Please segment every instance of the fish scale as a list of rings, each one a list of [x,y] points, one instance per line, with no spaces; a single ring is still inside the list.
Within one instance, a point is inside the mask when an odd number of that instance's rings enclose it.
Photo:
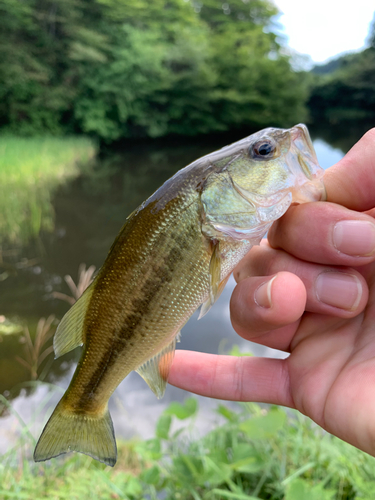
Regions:
[[[114,465],[117,453],[112,422],[108,410],[108,400],[117,386],[131,371],[136,370],[160,398],[164,393],[179,331],[197,308],[202,305],[200,317],[206,313],[221,293],[234,267],[265,234],[274,220],[282,216],[293,201],[302,202],[320,200],[323,192],[322,171],[317,162],[306,127],[298,124],[290,130],[266,129],[194,162],[171,178],[144,203],[129,216],[109,252],[107,259],[91,285],[61,321],[54,339],[56,358],[82,344],[82,355],[69,387],[47,423],[33,453],[36,461],[45,460],[73,450],[87,454],[109,465]]]
[[[122,284],[127,282],[127,272],[118,265],[122,255],[134,252],[133,235],[127,235],[119,253],[114,251],[101,270],[97,278],[100,282],[103,275],[103,285],[98,292],[94,289],[87,312],[85,323],[87,342],[82,361],[92,368],[78,371],[65,402],[80,400],[79,406],[90,412],[96,412],[106,402],[120,381],[131,371],[137,368],[145,359],[149,358],[160,345],[169,343],[171,337],[177,333],[185,322],[184,318],[195,310],[208,294],[208,277],[205,271],[209,264],[210,254],[203,238],[198,236],[199,224],[191,225],[192,216],[198,222],[200,204],[197,200],[175,218],[173,223],[168,223],[168,232],[162,232],[149,227],[148,231],[154,231],[153,244],[148,244],[148,253],[140,260],[130,261],[129,268],[133,277],[132,286],[127,286],[126,290],[118,289],[118,281]],[[114,332],[115,342],[113,337],[103,345],[102,331],[109,329]],[[172,293],[178,306],[172,315],[170,300]],[[128,347],[131,342],[140,347],[132,349],[132,357],[128,357]],[[82,397],[82,394],[91,394],[95,385],[95,398]],[[110,270],[117,269],[116,277],[109,280]],[[144,238],[147,238],[146,221],[142,225]],[[106,304],[106,315],[101,317],[102,304]],[[194,227],[196,232],[184,230],[186,225]],[[161,212],[163,218],[159,226],[163,226],[163,221],[170,218]],[[119,312],[118,301],[126,304]],[[109,318],[114,318],[117,325],[109,323]],[[180,276],[184,279],[176,281],[175,276]],[[179,253],[172,259],[173,252]],[[187,278],[194,275],[194,280]],[[139,236],[137,230],[135,238]]]

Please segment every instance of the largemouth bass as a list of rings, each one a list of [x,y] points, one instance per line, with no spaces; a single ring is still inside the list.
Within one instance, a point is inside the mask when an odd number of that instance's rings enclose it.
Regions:
[[[324,193],[322,179],[323,171],[319,166],[307,129],[303,124],[287,130],[268,128],[193,162],[170,179],[128,217],[95,280],[60,322],[54,338],[54,349],[56,358],[78,346],[85,346],[70,385],[49,419],[37,444],[34,455],[35,461],[42,461],[73,450],[86,454],[113,467],[116,461],[116,444],[112,422],[108,409],[108,400],[120,382],[134,369],[141,375],[159,398],[164,394],[179,332],[193,312],[202,304],[201,316],[205,314],[219,296],[233,269],[254,245],[259,243],[274,221],[283,215],[291,204],[322,200]]]

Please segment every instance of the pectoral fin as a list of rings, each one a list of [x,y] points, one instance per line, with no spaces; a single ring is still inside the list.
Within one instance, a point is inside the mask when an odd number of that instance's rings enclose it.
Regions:
[[[216,241],[213,250],[210,262],[209,270],[210,282],[210,295],[211,305],[213,305],[216,300],[220,283],[221,271],[220,245],[220,241]]]
[[[216,241],[214,245],[209,268],[210,285],[209,296],[207,300],[202,304],[198,320],[202,318],[209,310],[216,301],[220,296],[228,280],[230,275],[229,275],[224,279],[220,282],[221,274],[221,267],[220,246],[220,242]]]
[[[55,359],[81,345],[85,343],[84,334],[84,321],[89,303],[93,292],[93,284],[91,284],[84,293],[65,315],[59,324],[54,337],[53,343],[55,355]]]
[[[176,344],[180,339],[180,335],[179,331],[172,341],[157,354],[135,370],[146,382],[157,397],[159,399],[163,397],[166,387],[169,375],[170,368],[172,364],[175,352]]]

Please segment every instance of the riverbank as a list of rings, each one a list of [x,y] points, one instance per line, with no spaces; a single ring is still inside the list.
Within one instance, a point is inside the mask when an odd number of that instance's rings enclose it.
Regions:
[[[0,245],[8,243],[15,245],[28,242],[32,238],[37,237],[42,230],[53,230],[54,213],[51,202],[52,194],[55,188],[78,174],[81,168],[96,156],[97,148],[93,141],[84,137],[68,137],[64,138],[48,137],[23,138],[12,136],[0,136]]]

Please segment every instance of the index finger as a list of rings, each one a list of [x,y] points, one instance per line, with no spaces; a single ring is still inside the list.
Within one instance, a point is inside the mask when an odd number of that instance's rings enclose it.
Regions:
[[[168,382],[173,385],[194,393],[208,397],[236,401],[255,401],[286,406],[295,408],[291,393],[289,371],[286,359],[281,359],[229,356],[208,354],[188,351],[177,350],[171,369]]]

